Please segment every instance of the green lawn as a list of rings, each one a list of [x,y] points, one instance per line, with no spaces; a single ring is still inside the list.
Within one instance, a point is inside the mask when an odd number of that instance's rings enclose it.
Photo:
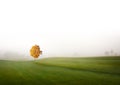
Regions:
[[[0,61],[0,85],[120,85],[120,57],[102,57],[98,58],[51,58],[43,59],[35,61]]]

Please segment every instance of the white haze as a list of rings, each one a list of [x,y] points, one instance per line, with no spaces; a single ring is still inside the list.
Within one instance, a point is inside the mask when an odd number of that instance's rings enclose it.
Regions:
[[[13,58],[18,59],[31,58],[29,55],[29,50],[33,44],[39,44],[43,53],[42,57],[67,56],[100,56],[104,55],[104,52],[114,50],[115,53],[120,54],[120,1],[118,0],[0,0],[0,52],[1,56],[0,58],[5,59],[3,58],[8,59]],[[17,55],[13,57],[14,53],[15,54]],[[21,56],[16,56],[18,55],[23,55]]]

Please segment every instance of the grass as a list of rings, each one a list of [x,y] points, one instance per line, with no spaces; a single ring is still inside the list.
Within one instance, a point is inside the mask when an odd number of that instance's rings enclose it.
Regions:
[[[0,61],[0,85],[120,85],[120,57],[101,57],[97,58],[51,58],[43,59],[35,61]]]

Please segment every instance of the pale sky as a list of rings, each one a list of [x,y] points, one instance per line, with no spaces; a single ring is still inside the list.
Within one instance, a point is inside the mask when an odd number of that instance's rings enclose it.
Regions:
[[[32,45],[36,44],[40,45],[42,52],[43,50],[43,56],[41,57],[48,56],[96,56],[104,55],[104,52],[107,51],[113,50],[117,53],[120,54],[120,1],[118,0],[0,0],[0,48],[1,54],[4,54],[8,52],[13,52],[29,56],[29,49],[30,49]]]

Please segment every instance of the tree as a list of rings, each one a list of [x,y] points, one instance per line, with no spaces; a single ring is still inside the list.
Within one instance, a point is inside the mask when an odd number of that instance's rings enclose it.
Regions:
[[[31,47],[33,48],[30,49],[30,55],[35,59],[39,57],[42,53],[42,51],[40,49],[39,45],[35,45]]]
[[[109,56],[109,52],[107,50],[105,53],[106,56]]]

